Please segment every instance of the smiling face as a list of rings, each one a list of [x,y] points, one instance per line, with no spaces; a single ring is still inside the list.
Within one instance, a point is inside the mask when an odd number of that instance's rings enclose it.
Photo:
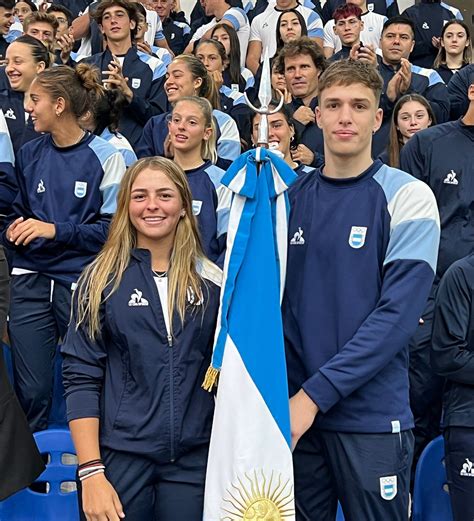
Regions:
[[[47,91],[40,86],[35,79],[30,86],[29,99],[25,105],[26,110],[31,116],[34,126],[35,132],[52,132],[57,128],[59,118],[56,115],[61,103],[57,100],[53,100]]]
[[[281,38],[284,43],[289,42],[301,37],[302,30],[301,25],[299,19],[296,14],[292,12],[288,12],[281,15],[279,29]]]
[[[172,246],[179,221],[184,215],[183,202],[178,188],[163,171],[150,168],[146,168],[138,174],[132,185],[129,206],[129,216],[132,226],[136,229],[137,247],[151,249],[161,243],[165,246]]]
[[[290,157],[290,145],[295,132],[293,126],[289,125],[285,117],[280,111],[274,114],[268,115],[268,140],[270,148],[279,150],[284,155],[285,159]],[[257,113],[254,118],[252,128],[252,141],[257,144],[258,134],[258,130],[261,119],[261,115]]]
[[[174,149],[184,153],[201,149],[203,141],[207,141],[212,136],[212,128],[206,127],[204,115],[197,104],[186,100],[177,103],[174,108],[168,125],[170,140]]]
[[[13,9],[6,8],[4,7],[0,7],[0,32],[3,36],[7,35],[11,26],[14,22],[14,16]]]
[[[446,54],[456,56],[463,55],[464,49],[470,45],[467,35],[466,30],[460,24],[452,23],[446,30],[441,41],[441,46],[445,48]]]
[[[100,25],[102,31],[108,40],[116,42],[121,42],[130,38],[131,38],[131,32],[135,27],[135,21],[130,19],[128,12],[123,7],[117,6],[111,6],[104,11]]]
[[[319,105],[316,109],[316,122],[323,132],[326,153],[330,153],[334,156],[344,157],[348,159],[359,157],[364,154],[370,153],[373,132],[379,128],[382,120],[382,112],[379,108],[373,91],[366,86],[359,83],[350,85],[332,85],[321,91]]]
[[[196,94],[202,82],[201,78],[194,79],[188,67],[184,61],[179,59],[173,61],[168,67],[164,88],[169,102],[172,103],[185,96],[192,96]]]
[[[386,64],[393,65],[397,65],[401,62],[401,58],[408,59],[411,52],[415,44],[414,37],[411,27],[406,24],[392,24],[387,27],[382,35],[380,42],[380,46],[382,51],[383,60]]]
[[[55,39],[55,30],[49,23],[45,22],[41,22],[37,21],[29,24],[26,34],[31,36],[45,43],[47,47],[52,45]]]
[[[432,121],[425,106],[417,101],[406,101],[398,112],[396,125],[402,136],[403,143],[405,143],[417,132],[427,128],[431,125]]]
[[[6,66],[5,71],[9,81],[12,90],[20,92],[26,92],[29,88],[36,75],[45,68],[44,62],[35,63],[31,53],[31,47],[24,43],[13,42],[7,49],[6,54]]]

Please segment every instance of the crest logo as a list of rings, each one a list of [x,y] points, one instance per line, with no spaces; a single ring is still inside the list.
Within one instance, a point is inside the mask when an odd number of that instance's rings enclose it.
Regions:
[[[140,87],[141,83],[141,79],[139,78],[132,78],[132,80],[131,84],[132,88],[137,89]]]
[[[397,493],[397,476],[396,475],[392,476],[388,476],[379,478],[380,484],[380,494],[383,499],[389,501],[396,497]]]
[[[192,209],[193,215],[197,216],[200,214],[202,206],[202,201],[198,200],[193,200],[192,203]]]
[[[364,246],[366,237],[367,227],[352,226],[349,238],[349,244],[352,248],[356,249],[360,249]]]
[[[79,198],[84,198],[87,192],[87,182],[75,181],[74,195]]]

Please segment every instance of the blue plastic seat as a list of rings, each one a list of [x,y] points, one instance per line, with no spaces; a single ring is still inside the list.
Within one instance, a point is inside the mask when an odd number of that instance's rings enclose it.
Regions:
[[[413,521],[452,521],[453,519],[450,501],[444,460],[445,456],[444,449],[444,440],[441,435],[428,444],[424,450],[418,462],[415,475],[415,480],[413,498]]]
[[[27,488],[21,491],[0,503],[0,521],[79,521],[79,515],[76,491],[66,492],[61,491],[61,484],[67,482],[75,482],[76,465],[67,465],[62,462],[63,454],[76,454],[69,431],[65,429],[51,429],[35,433],[35,440],[41,453],[49,455],[47,467],[35,483],[46,481],[49,485],[47,493],[40,493]]]

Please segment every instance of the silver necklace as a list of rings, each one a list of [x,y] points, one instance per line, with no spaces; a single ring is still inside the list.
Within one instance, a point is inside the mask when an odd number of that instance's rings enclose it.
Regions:
[[[152,269],[153,270],[151,270],[154,276],[158,278],[162,278],[167,277],[168,273],[168,271],[162,272],[158,272]]]

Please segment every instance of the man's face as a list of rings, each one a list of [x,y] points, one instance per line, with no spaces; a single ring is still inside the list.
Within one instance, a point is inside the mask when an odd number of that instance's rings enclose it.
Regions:
[[[58,22],[58,28],[56,34],[56,39],[58,40],[65,34],[66,34],[69,28],[68,20],[65,14],[61,12],[57,11],[52,11],[48,13],[55,17]]]
[[[322,129],[324,138],[326,152],[339,157],[344,157],[348,159],[355,158],[370,152],[372,133],[379,128],[382,120],[382,112],[379,108],[373,91],[365,85],[357,83],[350,85],[335,85],[328,87],[322,91],[319,97],[319,105],[316,109],[316,119],[318,126]]]
[[[393,24],[388,26],[381,37],[380,45],[384,62],[391,65],[395,65],[400,63],[402,58],[408,59],[411,52],[415,44],[414,37],[411,27],[405,24]]]
[[[310,55],[302,54],[291,57],[285,57],[284,64],[284,75],[288,88],[293,96],[300,98],[305,98],[311,95],[313,97],[317,95],[318,87],[318,80],[320,72],[316,67]]]
[[[155,10],[158,14],[161,20],[164,20],[169,17],[173,8],[174,2],[174,0],[154,0],[153,2],[153,6]]]
[[[347,18],[343,18],[336,21],[334,25],[334,30],[335,34],[339,37],[343,45],[347,46],[351,46],[359,40],[360,34],[363,29],[364,23],[355,16],[350,16]]]
[[[0,33],[4,36],[8,34],[11,25],[13,24],[14,20],[14,16],[13,9],[7,9],[3,7],[0,7]]]
[[[26,34],[31,36],[41,41],[49,47],[54,43],[55,37],[55,31],[53,27],[49,23],[45,22],[32,22],[28,27]]]
[[[218,3],[218,0],[204,0],[203,6],[206,16],[214,16],[215,14],[215,10]]]
[[[106,36],[107,40],[114,41],[122,41],[131,37],[131,30],[135,28],[135,21],[130,20],[128,13],[125,9],[119,6],[111,6],[104,11],[100,25],[103,33]]]

